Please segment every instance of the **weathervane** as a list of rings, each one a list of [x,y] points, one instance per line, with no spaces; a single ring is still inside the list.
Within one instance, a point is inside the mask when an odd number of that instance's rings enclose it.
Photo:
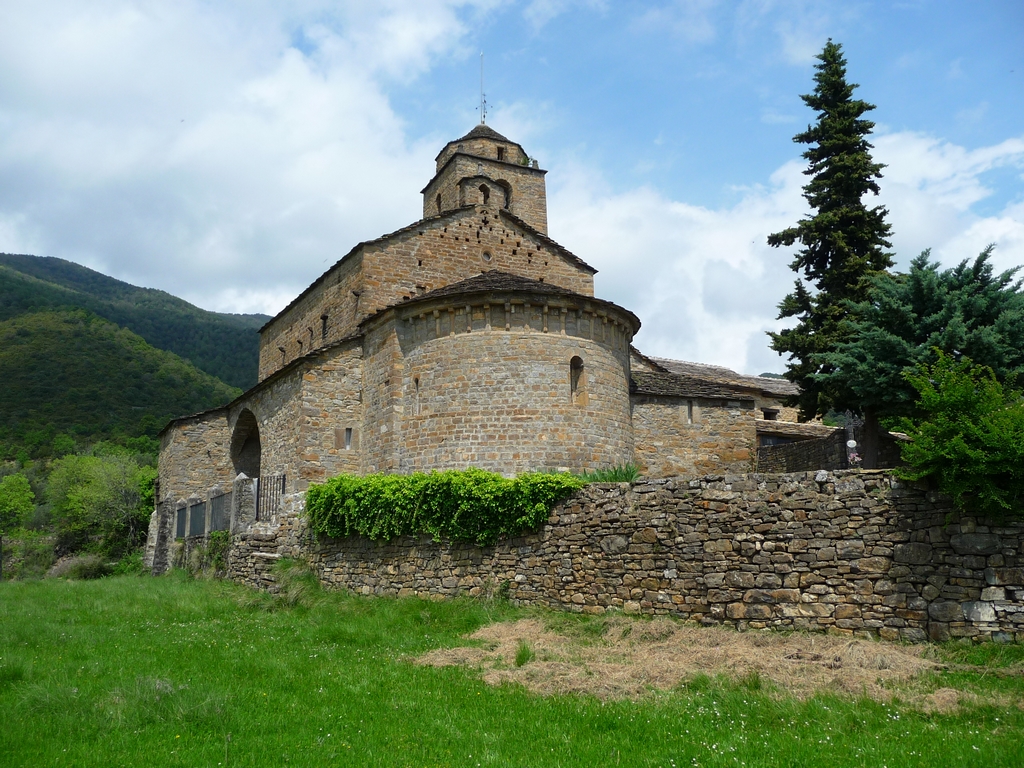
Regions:
[[[481,51],[480,58],[480,105],[479,109],[480,113],[480,121],[481,125],[485,124],[487,109],[487,104],[484,91],[484,53]]]

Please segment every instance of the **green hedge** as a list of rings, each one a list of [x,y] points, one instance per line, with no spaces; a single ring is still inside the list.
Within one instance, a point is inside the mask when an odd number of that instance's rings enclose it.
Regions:
[[[567,474],[528,473],[512,479],[478,469],[404,475],[374,474],[360,477],[347,475],[338,476],[321,485],[311,485],[306,494],[306,514],[313,533],[338,538],[358,533],[375,540],[385,540],[403,535],[429,533],[436,541],[443,538],[485,545],[494,543],[499,537],[516,535],[539,528],[545,522],[552,508],[583,487],[586,483],[578,477]]]

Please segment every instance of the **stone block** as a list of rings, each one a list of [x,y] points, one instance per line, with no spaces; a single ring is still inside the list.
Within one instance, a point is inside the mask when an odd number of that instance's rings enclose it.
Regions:
[[[735,619],[767,619],[772,617],[773,613],[771,607],[763,604],[749,603],[731,603],[726,608],[726,614],[728,618]]]
[[[894,553],[893,558],[896,563],[916,564],[926,564],[931,562],[933,551],[932,545],[921,542],[909,542],[911,543],[897,544],[894,548]]]
[[[1024,568],[1001,568],[991,567],[984,570],[986,582],[990,585],[1002,586],[1007,585],[1024,585]]]
[[[778,603],[789,602],[798,603],[800,599],[800,594],[799,590],[793,589],[776,589],[771,591],[771,596],[772,600]]]
[[[999,536],[989,533],[960,533],[950,537],[950,544],[956,553],[963,555],[992,555],[1000,550],[1001,544]]]
[[[725,579],[725,574],[721,573],[708,573],[704,575],[704,583],[709,588],[719,588],[723,586]]]
[[[1005,599],[1006,595],[1006,590],[1002,587],[987,587],[982,590],[981,595],[981,601],[1001,601]]]
[[[937,602],[932,602],[928,607],[928,615],[933,621],[940,622],[947,622],[959,621],[963,619],[963,609],[960,603],[949,601],[941,601]]]
[[[851,568],[854,572],[867,573],[884,573],[888,571],[891,564],[890,559],[883,557],[867,557],[854,561]]]
[[[963,611],[967,620],[973,622],[994,622],[996,619],[995,609],[991,603],[979,601],[971,601],[963,604]]]
[[[850,559],[859,558],[864,554],[865,545],[863,541],[859,540],[842,540],[836,543],[836,554],[839,559]]]
[[[949,624],[933,621],[928,623],[928,635],[929,639],[935,642],[944,642],[950,638]]]
[[[626,537],[620,535],[604,536],[600,543],[601,548],[605,553],[612,554],[619,554],[625,552],[628,548],[629,542]]]
[[[838,620],[843,619],[851,619],[861,617],[861,610],[859,606],[846,604],[842,604],[835,607],[834,618]]]
[[[741,571],[730,571],[725,576],[725,585],[731,588],[742,589],[748,589],[755,586],[755,577],[753,573]]]

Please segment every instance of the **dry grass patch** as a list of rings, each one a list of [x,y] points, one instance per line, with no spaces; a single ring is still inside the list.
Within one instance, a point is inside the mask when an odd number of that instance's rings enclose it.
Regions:
[[[655,690],[670,690],[702,676],[717,677],[746,687],[772,689],[804,699],[823,691],[890,701],[898,688],[907,699],[907,686],[924,673],[943,669],[943,664],[923,657],[924,646],[906,646],[843,636],[760,631],[742,632],[716,627],[697,627],[666,619],[640,620],[611,616],[586,625],[557,622],[551,627],[536,618],[489,625],[468,636],[476,645],[431,651],[416,661],[431,666],[463,665],[480,668],[487,683],[516,682],[539,694],[585,693],[604,699],[639,698]],[[922,691],[909,697],[931,711],[950,711],[968,695],[948,688],[926,694]],[[526,646],[534,656],[523,664]]]

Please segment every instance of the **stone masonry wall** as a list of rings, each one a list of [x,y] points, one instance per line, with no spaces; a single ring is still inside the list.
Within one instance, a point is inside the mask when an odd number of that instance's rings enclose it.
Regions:
[[[847,469],[847,433],[842,429],[827,437],[798,441],[786,444],[762,446],[757,449],[757,471],[769,473],[807,471],[822,469]]]
[[[157,502],[187,498],[196,493],[205,493],[211,487],[229,485],[235,474],[228,454],[231,434],[227,409],[222,409],[174,423],[162,434],[158,467],[159,492]]]
[[[294,440],[298,454],[298,469],[295,477],[297,490],[305,490],[310,482],[320,482],[342,473],[361,474],[363,453],[360,449],[363,423],[362,380],[362,343],[355,340],[323,353],[303,371],[297,422],[284,425],[287,436]]]
[[[744,472],[751,468],[755,434],[755,414],[752,401],[726,401],[633,395],[632,419],[635,442],[635,462],[644,475],[660,477],[700,475],[710,471]]]
[[[260,335],[259,381],[263,380],[297,358],[353,334],[366,313],[360,313],[360,296],[362,292],[362,254],[355,253],[332,268],[326,276],[280,315],[271,321]]]
[[[268,563],[282,556],[308,558],[324,584],[365,594],[429,597],[486,594],[506,585],[511,600],[595,614],[618,608],[628,613],[663,614],[744,629],[771,627],[806,629],[916,641],[962,637],[1024,640],[1024,526],[951,516],[948,501],[930,492],[898,483],[883,472],[849,470],[785,475],[731,475],[590,486],[554,512],[541,531],[484,548],[409,537],[381,544],[357,537],[317,542],[307,536],[301,516],[302,496],[289,496],[276,524],[235,535],[230,560],[231,577],[259,587],[273,586]]]
[[[506,473],[558,467],[590,469],[629,462],[633,451],[628,392],[628,344],[632,331],[627,314],[592,306],[568,307],[576,298],[545,295],[517,296],[515,305],[494,293],[469,306],[445,304],[446,299],[398,311],[367,329],[365,340],[364,394],[367,435],[374,436],[366,451],[366,471],[408,472],[439,467],[475,466]],[[582,359],[584,367],[575,395],[570,384],[570,363],[575,356]]]
[[[497,198],[503,206],[505,193],[497,189],[495,182],[504,182],[511,195],[507,210],[542,234],[547,234],[547,217],[545,171],[516,163],[501,162],[471,155],[456,154],[439,175],[435,176],[423,191],[424,207],[424,219],[437,214],[437,195],[441,195],[441,212],[482,201],[477,197],[477,188],[482,182],[491,188],[492,204]]]
[[[557,249],[498,215],[498,208],[482,206],[421,222],[375,243],[369,243],[336,266],[288,309],[269,323],[261,333],[259,376],[261,381],[299,356],[355,333],[359,324],[370,315],[402,300],[496,269],[557,285],[590,297],[594,294],[593,274],[561,256]],[[322,335],[323,316],[327,316],[327,335]]]

